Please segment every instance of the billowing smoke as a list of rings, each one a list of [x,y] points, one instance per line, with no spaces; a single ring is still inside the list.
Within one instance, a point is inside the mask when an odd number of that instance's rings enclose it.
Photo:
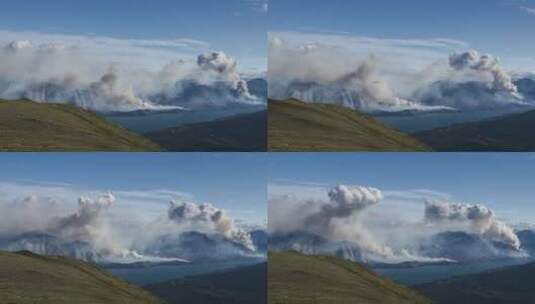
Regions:
[[[414,257],[407,251],[396,251],[380,242],[363,224],[363,215],[367,209],[377,204],[384,198],[381,191],[371,187],[339,185],[329,190],[328,195],[329,201],[294,201],[289,197],[281,197],[270,200],[270,217],[269,228],[271,233],[284,240],[288,235],[295,239],[295,233],[317,236],[323,239],[336,242],[348,242],[353,245],[344,244],[341,248],[332,244],[323,246],[332,250],[348,250],[352,245],[356,247],[349,250],[352,256],[358,256],[363,260],[395,260],[399,261]],[[298,250],[308,246],[289,244],[284,248]],[[278,244],[274,244],[274,249],[280,248]],[[308,249],[312,252],[316,249]]]
[[[462,111],[500,108],[530,104],[532,100],[518,89],[509,73],[501,67],[498,59],[491,55],[482,55],[475,51],[454,53],[449,56],[446,52],[434,54],[433,58],[429,58],[427,63],[422,64],[423,58],[413,58],[415,54],[405,55],[408,51],[407,46],[389,51],[385,51],[385,45],[393,42],[354,38],[359,42],[352,45],[351,38],[339,36],[325,38],[331,44],[311,43],[293,44],[271,33],[269,44],[269,97],[278,100],[293,98],[306,102],[333,103],[368,112],[413,110],[430,111],[458,110]],[[347,48],[342,41],[348,41],[355,49]],[[421,50],[414,50],[417,57]],[[372,44],[377,43],[376,50]]]
[[[425,202],[425,218],[426,222],[433,224],[462,227],[464,224],[468,225],[468,231],[481,235],[493,241],[504,243],[519,251],[521,245],[519,240],[513,229],[503,222],[498,220],[491,209],[479,204],[474,205],[461,203],[455,203],[432,201]]]
[[[176,260],[221,259],[261,256],[266,253],[255,245],[262,244],[262,239],[253,242],[250,231],[241,227],[223,210],[211,204],[199,204],[188,202],[181,203],[171,202],[168,211],[158,218],[141,220],[134,217],[133,222],[127,220],[129,216],[124,214],[124,210],[118,214],[114,210],[116,199],[113,193],[109,192],[95,197],[82,196],[78,200],[78,207],[74,210],[67,208],[63,202],[44,197],[32,196],[10,203],[0,202],[0,250],[27,250],[46,255],[66,255],[85,260],[97,262],[166,261]]]
[[[105,211],[112,207],[115,201],[115,196],[111,193],[107,193],[95,199],[83,196],[78,199],[78,210],[74,213],[65,217],[60,217],[50,225],[50,229],[54,234],[66,239],[90,241],[99,237],[98,233],[102,224],[102,216]]]
[[[377,204],[381,201],[383,197],[381,191],[377,189],[369,187],[338,185],[330,190],[328,194],[330,202],[321,206],[319,212],[313,214],[307,219],[306,224],[313,226],[317,226],[328,227],[334,218],[347,218],[370,206]]]
[[[232,218],[229,217],[224,210],[220,209],[209,203],[198,204],[189,202],[178,203],[172,200],[168,212],[169,219],[178,224],[183,231],[205,231],[209,233],[218,233],[231,240],[240,244],[253,251],[255,250],[249,233],[236,226]]]
[[[355,261],[396,263],[406,261],[431,262],[448,262],[520,257],[526,256],[519,239],[512,228],[504,222],[497,219],[493,211],[482,205],[460,204],[430,201],[415,202],[421,207],[423,218],[406,219],[399,216],[404,214],[387,205],[390,201],[382,191],[371,187],[339,185],[329,190],[324,199],[304,200],[289,196],[272,197],[269,203],[269,216],[270,248],[277,251],[295,250],[308,254],[331,254]],[[473,252],[476,247],[479,251]]]
[[[449,61],[450,66],[456,70],[461,71],[472,71],[488,73],[492,76],[492,88],[497,92],[502,92],[509,93],[514,95],[518,94],[517,88],[513,83],[511,78],[506,71],[503,70],[499,64],[499,60],[493,56],[489,54],[480,55],[476,50],[472,50],[464,53],[455,53],[450,56]]]
[[[380,75],[381,63],[377,57],[371,56],[362,60],[347,59],[350,55],[333,48],[323,47],[319,45],[307,45],[297,48],[292,48],[286,45],[280,38],[272,36],[270,42],[269,66],[268,70],[269,84],[269,98],[281,100],[292,98],[307,102],[335,103],[348,107],[365,111],[431,110],[444,108],[439,106],[435,107],[428,106],[397,96],[385,78]]]
[[[18,99],[25,98],[39,102],[70,103],[84,108],[103,112],[145,110],[198,109],[209,107],[226,107],[235,105],[260,104],[265,103],[265,96],[255,96],[249,92],[247,81],[242,78],[238,71],[238,62],[220,51],[199,55],[197,60],[177,60],[166,65],[160,71],[156,71],[134,68],[121,64],[98,59],[79,48],[52,43],[35,46],[30,41],[13,41],[0,50],[0,98],[9,99]]]
[[[448,61],[449,65],[443,77],[431,83],[426,83],[415,91],[412,97],[424,103],[431,105],[441,104],[464,110],[490,109],[507,106],[520,105],[529,102],[519,91],[508,72],[501,67],[497,58],[489,54],[482,55],[473,50],[467,52],[451,54]]]

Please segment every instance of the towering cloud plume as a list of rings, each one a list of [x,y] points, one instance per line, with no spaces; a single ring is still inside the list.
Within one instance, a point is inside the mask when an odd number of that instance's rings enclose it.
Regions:
[[[378,189],[370,187],[338,185],[327,192],[327,199],[311,200],[302,200],[288,196],[275,197],[270,200],[269,219],[269,229],[272,241],[270,245],[273,250],[295,250],[310,254],[334,254],[348,259],[367,262],[374,261],[393,263],[406,261],[439,262],[466,261],[476,259],[488,259],[524,256],[519,239],[512,228],[504,222],[497,219],[493,211],[484,205],[475,205],[434,201],[429,200],[420,205],[424,214],[422,219],[405,219],[381,202],[388,204],[389,196]],[[480,252],[472,252],[474,248],[480,248]]]
[[[194,230],[195,231],[201,231],[209,233],[217,233],[254,251],[254,247],[249,233],[236,226],[233,220],[227,215],[225,211],[218,208],[211,204],[206,203],[202,204],[197,204],[189,202],[178,203],[172,200],[168,212],[168,218],[179,225],[182,231]]]
[[[362,186],[337,185],[328,191],[329,201],[292,201],[288,196],[270,200],[270,231],[275,234],[291,235],[296,232],[303,232],[318,236],[327,240],[339,242],[350,242],[358,247],[359,255],[364,259],[379,259],[383,260],[398,258],[392,249],[378,241],[370,231],[363,224],[361,213],[379,203],[383,198],[381,191],[375,188]],[[289,211],[288,205],[293,205],[293,211]],[[282,213],[274,209],[283,209]]]
[[[493,77],[492,86],[493,89],[498,92],[506,92],[512,94],[518,94],[517,88],[513,83],[511,78],[506,71],[503,70],[499,64],[499,60],[490,54],[481,55],[481,54],[474,50],[462,53],[455,53],[450,56],[449,61],[451,67],[459,71],[467,70],[488,73]]]
[[[39,102],[71,103],[87,109],[105,112],[141,110],[196,109],[208,107],[226,107],[230,105],[261,104],[265,102],[265,96],[254,96],[249,92],[247,82],[239,74],[237,61],[221,52],[215,52],[199,55],[197,60],[180,60],[168,64],[159,71],[131,67],[115,62],[107,62],[101,58],[97,59],[94,55],[81,48],[52,43],[34,46],[30,41],[13,41],[0,49],[0,98],[11,99],[27,98]]]
[[[495,241],[502,242],[517,250],[520,248],[520,242],[513,229],[503,222],[495,218],[494,212],[490,209],[482,205],[475,205],[459,203],[454,203],[431,201],[425,202],[425,219],[428,223],[437,224],[456,225],[462,228],[461,224],[468,224],[470,232],[476,233]]]
[[[115,201],[115,196],[111,193],[107,193],[94,200],[88,197],[80,197],[78,201],[78,210],[74,213],[68,216],[62,218],[58,218],[56,222],[52,224],[50,229],[56,234],[64,238],[75,240],[90,240],[96,235],[92,235],[97,227],[103,223],[99,221],[103,212],[112,207]]]

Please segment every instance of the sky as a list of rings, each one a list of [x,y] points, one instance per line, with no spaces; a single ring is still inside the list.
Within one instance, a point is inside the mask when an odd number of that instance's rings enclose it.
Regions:
[[[532,184],[535,177],[535,155],[519,153],[354,153],[302,153],[298,154],[282,153],[270,155],[270,185],[269,196],[288,195],[296,195],[308,198],[325,193],[325,189],[339,184],[368,186],[377,188],[386,193],[386,197],[420,197],[438,198],[456,202],[483,204],[495,210],[497,216],[512,224],[535,223],[535,189]],[[414,202],[409,199],[397,200],[395,208],[404,209],[399,206],[406,203],[414,218],[421,218],[423,214],[423,201]]]
[[[168,204],[171,199],[184,199],[200,203],[208,202],[228,211],[231,216],[248,224],[263,225],[266,220],[266,202],[267,164],[263,153],[246,154],[220,153],[81,153],[3,153],[0,159],[0,196],[15,199],[35,195],[64,199],[71,203],[76,203],[77,196],[112,191],[117,198],[117,208],[135,209],[153,216],[166,214]]]
[[[222,51],[238,59],[245,72],[258,72],[265,71],[267,16],[267,0],[153,0],[149,1],[141,0],[57,0],[51,1],[31,0],[19,1],[7,0],[2,2],[0,13],[0,39],[8,33],[18,33],[20,38],[26,38],[25,32],[37,32],[47,39],[47,35],[56,34],[80,36],[87,40],[104,37],[126,40],[188,41],[201,42],[188,45],[186,49],[178,47],[164,47],[165,51],[182,55],[186,51],[193,53],[207,50]]]
[[[300,0],[272,0],[269,4],[269,26],[270,32],[290,31],[304,33],[316,33],[378,38],[383,39],[432,39],[439,38],[456,40],[467,43],[469,48],[476,49],[484,53],[490,53],[499,57],[504,65],[512,70],[523,69],[535,70],[535,41],[532,37],[535,26],[535,0],[477,0],[465,1],[461,0],[443,1],[410,0],[402,1],[379,0],[369,1],[357,1],[335,0],[331,1],[315,0],[306,1],[306,5]]]

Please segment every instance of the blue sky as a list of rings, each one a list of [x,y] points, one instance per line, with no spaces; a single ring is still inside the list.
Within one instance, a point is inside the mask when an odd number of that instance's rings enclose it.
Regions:
[[[19,198],[31,195],[62,196],[69,198],[72,191],[74,196],[89,193],[111,191],[116,194],[119,206],[127,204],[127,200],[132,199],[140,209],[157,214],[165,214],[169,200],[183,194],[197,202],[208,202],[227,210],[234,217],[249,223],[264,224],[266,215],[266,200],[267,164],[263,153],[246,154],[220,153],[173,153],[167,154],[149,153],[5,153],[0,158],[0,194]],[[4,193],[16,191],[21,193]]]
[[[494,209],[499,216],[512,223],[530,222],[535,224],[535,207],[534,203],[535,191],[533,184],[535,177],[535,154],[499,153],[495,154],[479,153],[466,154],[452,153],[319,153],[303,153],[297,154],[283,153],[270,155],[270,184],[286,185],[286,190],[303,188],[303,192],[311,193],[315,187],[329,187],[340,184],[371,186],[386,192],[405,192],[417,190],[448,195],[450,200],[457,202],[484,204]],[[423,207],[420,203],[417,216],[422,216]]]
[[[265,8],[266,0],[140,0],[57,0],[49,1],[33,0],[17,1],[7,0],[2,2],[0,13],[0,30],[17,32],[26,31],[56,34],[81,35],[91,37],[107,37],[123,39],[139,39],[162,40],[191,39],[209,43],[210,49],[223,51],[238,59],[246,70],[265,70],[267,15]]]
[[[535,43],[533,30],[535,26],[535,0],[469,0],[436,1],[416,0],[392,1],[388,0],[360,1],[332,0],[333,1],[313,0],[306,1],[306,5],[300,0],[271,0],[270,5],[270,31],[289,31],[346,34],[386,39],[423,39],[444,38],[464,41],[472,48],[499,56],[506,65],[514,69],[530,63],[531,70],[535,70]]]

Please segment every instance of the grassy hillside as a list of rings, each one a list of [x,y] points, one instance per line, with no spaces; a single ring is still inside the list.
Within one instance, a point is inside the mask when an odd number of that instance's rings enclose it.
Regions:
[[[266,151],[267,121],[267,115],[266,110],[251,114],[245,114],[213,121],[186,125],[158,131],[147,134],[147,137],[158,143],[169,151],[234,151],[247,152]]]
[[[244,267],[232,270],[210,274],[201,275],[152,285],[146,287],[149,291],[165,300],[170,304],[180,304],[184,303],[207,304],[265,304],[267,301],[266,283],[267,267],[266,263]]]
[[[0,151],[157,151],[161,148],[144,137],[130,132],[125,129],[107,121],[93,113],[71,105],[44,103],[37,103],[25,100],[15,101],[0,100]]]
[[[515,304],[520,304],[535,303],[535,284],[533,280],[535,276],[535,263],[523,265],[507,267],[499,270],[490,271],[478,274],[462,276],[421,285],[414,287],[438,303],[442,303],[446,304],[453,303],[488,304],[496,304],[500,303]]]
[[[535,138],[532,131],[535,127],[535,111],[530,111],[519,114],[513,114],[502,117],[484,121],[459,124],[448,127],[435,129],[414,134],[414,136],[434,149],[440,151],[535,151]]]
[[[311,304],[315,303],[346,304],[409,304],[432,303],[415,292],[377,275],[361,265],[333,257],[313,256],[306,256],[296,253],[270,253],[268,263],[268,304]]]
[[[411,137],[393,129],[373,118],[367,115],[351,109],[337,105],[312,103],[304,103],[296,100],[278,101],[270,100],[268,106],[269,111],[268,126],[268,146],[270,151],[428,151],[427,147]]]
[[[0,298],[2,303],[31,304],[69,304],[73,303],[84,304],[108,304],[163,303],[142,289],[128,284],[88,264],[63,257],[45,257],[26,252],[14,253],[0,252]]]

